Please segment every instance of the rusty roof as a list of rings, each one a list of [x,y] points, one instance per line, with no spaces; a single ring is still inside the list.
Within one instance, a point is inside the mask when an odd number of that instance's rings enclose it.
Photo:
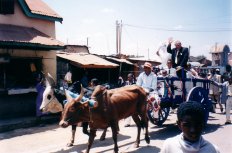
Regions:
[[[112,59],[110,60],[116,61],[120,63],[125,63],[130,65],[134,65],[134,64],[126,59],[122,59],[111,57],[105,57],[108,59]]]
[[[37,14],[48,16],[60,18],[63,18],[59,15],[53,10],[45,3],[41,0],[25,0],[25,1],[32,13]]]
[[[63,18],[52,9],[45,3],[41,0],[18,0],[19,3],[21,7],[25,14],[26,15],[33,18],[37,18],[49,20],[62,22],[63,20]]]
[[[56,48],[56,47],[60,48],[61,46],[63,49],[64,45],[62,42],[61,42],[41,32],[34,28],[25,27],[21,26],[12,25],[0,24],[0,43],[3,44],[13,45],[16,43],[18,43],[23,46],[24,45],[36,45],[37,47],[40,46],[54,47]]]
[[[85,68],[114,68],[118,66],[120,66],[119,65],[108,61],[95,55],[84,53],[66,53],[62,52],[64,53],[57,53],[58,58],[59,57],[70,61],[70,63],[78,67]]]

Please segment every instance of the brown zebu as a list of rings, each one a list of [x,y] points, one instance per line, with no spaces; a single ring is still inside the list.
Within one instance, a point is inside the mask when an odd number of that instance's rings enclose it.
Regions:
[[[66,98],[63,91],[59,90],[60,89],[55,89],[55,82],[52,76],[48,73],[48,74],[46,77],[46,86],[45,90],[43,94],[43,100],[40,107],[41,111],[45,113],[49,112],[52,113],[62,112],[63,110],[64,105],[63,102]],[[72,124],[72,129],[71,134],[72,132],[71,138],[69,143],[67,143],[67,146],[71,147],[74,143],[76,130],[77,126],[78,123],[82,122],[83,129],[83,133],[89,135],[89,133],[87,129],[88,127],[88,122],[84,122],[80,120],[78,120]],[[108,129],[105,129],[102,134],[100,140],[104,140],[106,135],[106,130]],[[77,82],[73,82],[75,83],[71,86],[76,86],[76,88],[80,88],[81,90],[81,85]],[[80,89],[76,89],[74,90],[78,90]],[[83,92],[83,90],[80,91]]]
[[[127,117],[132,116],[132,117],[136,124],[138,129],[136,142],[135,143],[135,147],[139,147],[140,142],[140,138],[141,128],[144,127],[145,129],[145,139],[147,143],[150,143],[150,139],[148,133],[148,119],[146,115],[146,93],[141,87],[134,85],[127,86],[115,89],[107,90],[102,86],[98,85],[95,89],[91,97],[91,99],[95,100],[99,106],[91,108],[87,105],[79,102],[82,95],[76,100],[69,97],[66,97],[69,101],[67,105],[65,106],[60,123],[60,126],[65,128],[66,127],[73,124],[74,121],[80,120],[89,122],[90,130],[90,134],[87,148],[86,153],[89,153],[91,147],[93,142],[96,135],[96,129],[106,129],[109,125],[112,129],[112,133],[114,142],[114,152],[118,153],[117,136],[117,125],[119,120]]]

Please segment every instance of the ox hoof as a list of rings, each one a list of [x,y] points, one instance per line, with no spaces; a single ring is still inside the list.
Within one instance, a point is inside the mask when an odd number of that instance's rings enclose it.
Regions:
[[[73,143],[69,143],[68,142],[67,147],[72,147],[73,145]]]
[[[113,153],[118,153],[118,151],[114,151]]]
[[[135,148],[138,148],[139,146],[138,142],[137,144],[136,142],[134,145]]]
[[[150,144],[150,137],[148,136],[144,138],[146,139],[145,140],[147,144]]]
[[[104,141],[105,139],[105,137],[100,137],[100,141]]]

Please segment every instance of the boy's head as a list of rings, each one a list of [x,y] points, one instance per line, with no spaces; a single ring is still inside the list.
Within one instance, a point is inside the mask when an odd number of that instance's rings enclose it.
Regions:
[[[97,78],[93,78],[91,81],[91,85],[93,86],[97,86],[99,83],[98,79]]]
[[[184,139],[191,142],[195,142],[198,141],[201,135],[205,121],[204,123],[204,110],[201,104],[201,103],[196,102],[192,101],[187,101],[189,102],[184,102],[181,104],[180,105],[177,112],[177,116],[178,120],[177,122],[178,126],[183,133],[184,137]]]
[[[232,77],[228,77],[230,78],[228,79],[230,86],[232,83]]]
[[[167,62],[167,65],[168,69],[172,68],[172,60],[170,58]]]

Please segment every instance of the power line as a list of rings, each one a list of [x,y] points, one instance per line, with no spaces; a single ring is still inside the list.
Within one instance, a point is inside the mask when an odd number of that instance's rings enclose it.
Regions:
[[[223,28],[211,30],[192,30],[176,29],[161,28],[155,27],[149,27],[134,25],[128,24],[124,24],[124,26],[126,26],[142,29],[147,29],[161,31],[166,31],[181,32],[225,32],[232,31],[232,29],[227,28],[229,29],[227,29]]]

